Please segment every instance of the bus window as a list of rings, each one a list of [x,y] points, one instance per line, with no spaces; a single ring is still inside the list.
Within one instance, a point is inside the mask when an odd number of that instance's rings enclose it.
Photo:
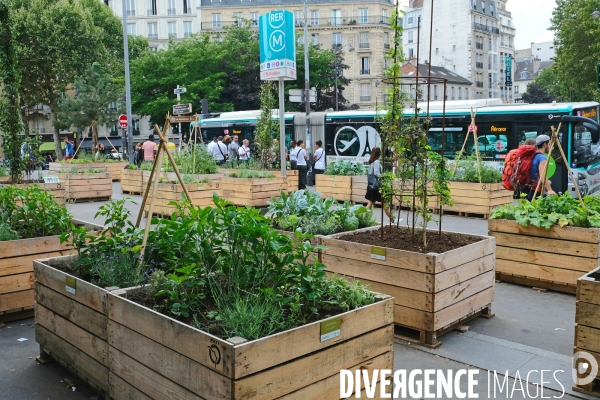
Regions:
[[[592,144],[591,133],[581,124],[574,126],[573,132],[572,143],[571,166],[574,168],[586,168],[600,161],[599,149],[597,145]]]
[[[481,158],[484,160],[494,161],[503,160],[508,152],[509,146],[508,138],[512,131],[511,127],[506,123],[483,123],[478,125],[478,148]],[[473,144],[470,150],[472,154],[476,150]]]
[[[518,140],[518,144],[519,146],[524,144],[524,142],[528,139],[535,139],[539,134],[539,127],[537,126],[517,125],[517,134],[516,136]]]
[[[444,129],[445,133],[444,156],[448,158],[454,158],[455,154],[461,150],[465,137],[465,129],[462,127],[447,127]],[[432,150],[438,153],[442,151],[442,127],[434,127],[429,129],[428,138],[428,143]],[[468,147],[472,147],[473,143],[471,138]]]

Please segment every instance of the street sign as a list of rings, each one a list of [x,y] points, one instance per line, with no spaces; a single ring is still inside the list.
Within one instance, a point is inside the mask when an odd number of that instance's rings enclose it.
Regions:
[[[171,123],[180,123],[193,122],[196,120],[196,116],[194,115],[190,116],[172,116],[170,120]]]
[[[512,59],[510,55],[507,55],[505,59],[505,84],[507,87],[512,86]]]
[[[174,89],[174,94],[181,94],[186,93],[186,88],[178,88]]]
[[[173,105],[173,115],[186,114],[188,114],[192,112],[192,107],[191,103],[187,103],[189,104],[181,104]]]
[[[121,114],[118,119],[120,127],[124,129],[128,127],[128,120],[127,115],[123,114]]]
[[[259,23],[260,53],[260,68],[261,80],[276,80],[280,78],[287,80],[295,80],[297,76],[296,74],[295,33],[294,16],[292,12],[283,10],[278,10],[259,16]]]
[[[290,89],[289,92],[290,98],[289,96],[289,101],[292,102],[297,102],[301,103],[305,102],[305,90],[299,89]],[[310,100],[311,104],[316,102],[316,90],[314,90],[316,89],[310,90]]]
[[[292,96],[303,96],[305,90],[299,89],[290,89],[289,91],[289,95]]]
[[[290,102],[296,102],[300,103],[304,102],[304,96],[290,96],[289,99]]]

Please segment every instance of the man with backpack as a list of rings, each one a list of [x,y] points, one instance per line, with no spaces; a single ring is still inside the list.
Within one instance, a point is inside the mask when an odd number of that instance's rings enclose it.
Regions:
[[[533,158],[531,166],[529,192],[527,194],[527,199],[531,202],[533,198],[540,179],[543,179],[543,175],[546,167],[545,166],[548,161],[548,156],[546,155],[549,151],[550,143],[550,137],[547,135],[541,135],[536,138],[536,153]],[[556,194],[551,187],[551,182],[548,178],[545,183],[545,188],[541,188],[541,195],[545,189],[548,195]]]

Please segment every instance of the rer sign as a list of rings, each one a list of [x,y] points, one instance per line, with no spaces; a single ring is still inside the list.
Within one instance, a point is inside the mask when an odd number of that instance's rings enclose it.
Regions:
[[[296,80],[295,30],[294,25],[294,17],[292,12],[283,10],[278,10],[259,16],[259,23],[260,51],[260,68],[261,80],[277,80],[281,78],[288,80]]]

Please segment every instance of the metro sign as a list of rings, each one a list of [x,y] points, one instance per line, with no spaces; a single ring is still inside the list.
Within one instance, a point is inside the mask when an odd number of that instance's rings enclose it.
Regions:
[[[296,80],[295,28],[293,12],[282,10],[278,10],[259,16],[259,23],[260,51],[260,71],[262,80],[276,80],[282,78],[289,80]]]

